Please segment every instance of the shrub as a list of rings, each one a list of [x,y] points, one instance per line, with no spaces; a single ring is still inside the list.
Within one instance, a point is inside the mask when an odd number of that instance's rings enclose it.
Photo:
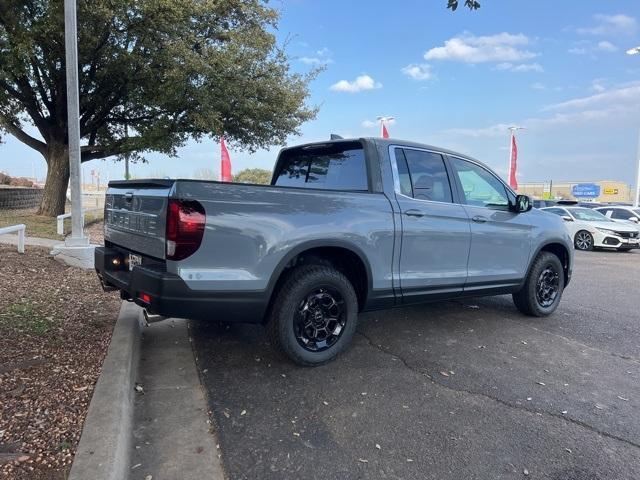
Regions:
[[[13,186],[26,187],[33,187],[33,182],[30,180],[26,178],[22,177],[14,177],[16,178],[12,178],[9,184]]]

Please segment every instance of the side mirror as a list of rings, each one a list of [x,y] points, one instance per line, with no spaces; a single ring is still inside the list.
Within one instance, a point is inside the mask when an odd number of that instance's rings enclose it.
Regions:
[[[517,195],[516,198],[515,204],[510,205],[512,211],[516,213],[521,213],[530,211],[533,207],[532,201],[529,196],[525,195]]]
[[[574,221],[573,218],[567,215],[563,215],[561,218],[565,221],[567,222],[571,222]]]
[[[633,217],[629,217],[629,221],[631,221],[635,223],[639,223],[638,217],[632,216]]]

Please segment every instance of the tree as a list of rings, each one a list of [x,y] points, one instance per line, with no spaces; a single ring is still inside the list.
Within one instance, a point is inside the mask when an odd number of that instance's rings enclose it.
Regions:
[[[235,175],[233,177],[233,181],[239,183],[264,184],[269,184],[271,181],[272,172],[268,170],[259,168],[249,168],[240,171]]]
[[[476,0],[465,0],[463,4],[471,10],[476,10],[480,8],[480,3]],[[453,10],[451,11],[456,11],[457,7],[458,9],[459,1],[457,0],[448,0],[447,8]]]
[[[189,139],[224,136],[238,147],[252,151],[275,144],[284,144],[287,135],[298,132],[299,125],[315,116],[316,110],[307,106],[308,84],[316,72],[303,75],[291,73],[287,54],[276,43],[272,32],[277,23],[277,13],[260,0],[78,0],[78,44],[80,95],[81,161],[125,155],[140,159],[143,152],[154,151],[172,155]],[[63,5],[62,0],[0,0],[0,129],[41,153],[47,162],[48,171],[40,213],[53,216],[63,212],[69,174],[66,101]],[[28,126],[36,127],[38,134],[32,134]]]

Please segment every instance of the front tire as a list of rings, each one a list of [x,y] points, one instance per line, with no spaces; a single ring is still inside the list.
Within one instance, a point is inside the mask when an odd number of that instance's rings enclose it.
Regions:
[[[555,255],[549,252],[541,252],[536,259],[531,267],[522,289],[512,295],[516,307],[523,313],[530,316],[541,317],[550,315],[555,311],[560,301],[564,287],[564,272],[562,264],[559,258]]]
[[[580,230],[582,231],[577,232],[574,238],[574,245],[576,249],[584,251],[590,251],[594,249],[594,241],[593,237],[591,233],[585,230]]]
[[[277,292],[270,313],[266,329],[273,346],[296,363],[303,366],[316,366],[328,362],[345,349],[352,339],[356,329],[358,309],[358,301],[354,288],[345,275],[330,266],[320,265],[303,265],[292,270]]]

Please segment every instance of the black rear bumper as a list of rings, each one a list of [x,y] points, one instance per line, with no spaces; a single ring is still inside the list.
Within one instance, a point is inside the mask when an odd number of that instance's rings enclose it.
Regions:
[[[119,267],[113,264],[113,258],[123,259],[129,252],[123,249],[108,247],[96,247],[95,252],[95,268],[104,288],[119,290],[123,299],[131,300],[152,313],[170,317],[215,321],[251,323],[262,323],[268,302],[267,295],[262,292],[220,292],[193,290],[177,275],[167,272],[163,263],[155,261],[144,262],[139,266],[135,266],[132,271],[124,268],[122,261]],[[149,297],[149,301],[142,300],[145,295]]]

